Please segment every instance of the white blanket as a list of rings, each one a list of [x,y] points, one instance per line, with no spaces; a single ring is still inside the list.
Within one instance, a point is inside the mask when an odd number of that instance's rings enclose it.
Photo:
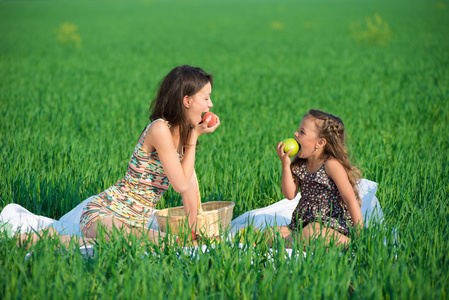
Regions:
[[[88,198],[58,220],[51,219],[43,216],[35,215],[19,205],[15,204],[9,204],[5,206],[0,215],[0,222],[6,222],[12,224],[12,235],[28,232],[39,231],[48,227],[53,227],[61,234],[81,236],[79,220],[84,206],[91,200]],[[247,212],[238,217],[231,222],[231,234],[235,234],[239,230],[245,227],[250,223],[257,227],[262,228],[269,226],[275,226],[289,225],[293,211],[301,197],[299,193],[296,198],[292,200],[284,199],[269,206]],[[359,193],[362,200],[362,206],[361,208],[365,224],[366,228],[373,222],[382,222],[383,218],[383,213],[375,194],[377,190],[377,183],[365,179],[361,179],[359,186]],[[152,217],[149,221],[147,226],[157,231],[159,228],[156,218]]]

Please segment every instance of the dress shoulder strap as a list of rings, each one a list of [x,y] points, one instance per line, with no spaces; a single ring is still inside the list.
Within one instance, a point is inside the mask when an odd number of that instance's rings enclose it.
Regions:
[[[161,118],[157,118],[159,119],[154,120],[145,127],[143,131],[139,140],[138,145],[140,147],[142,147],[146,134],[148,130],[154,122],[161,120],[162,121],[170,128],[171,126],[168,121],[165,120]]]
[[[163,119],[164,118],[159,118],[151,122],[148,126],[149,128],[151,124],[159,120],[163,121],[170,129],[171,125],[168,121]]]

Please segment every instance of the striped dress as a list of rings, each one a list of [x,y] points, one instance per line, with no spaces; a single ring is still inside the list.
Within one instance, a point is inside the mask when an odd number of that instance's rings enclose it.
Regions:
[[[100,217],[108,216],[112,216],[121,221],[134,227],[144,227],[153,213],[155,207],[162,195],[169,187],[169,181],[160,162],[158,154],[156,151],[148,153],[144,150],[143,145],[146,134],[151,125],[158,120],[162,120],[169,126],[168,122],[162,119],[158,119],[149,124],[143,132],[134,150],[124,177],[111,187],[94,197],[85,207],[80,219],[80,225],[81,231],[85,234],[90,226]]]

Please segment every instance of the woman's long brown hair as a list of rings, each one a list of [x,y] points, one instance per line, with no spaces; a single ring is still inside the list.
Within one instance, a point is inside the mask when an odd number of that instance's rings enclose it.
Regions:
[[[180,133],[180,141],[182,145],[186,145],[191,127],[188,123],[185,116],[185,108],[183,104],[183,100],[184,96],[192,96],[201,90],[209,81],[212,86],[213,75],[207,73],[200,68],[184,65],[183,66],[179,66],[170,71],[160,84],[156,98],[152,102],[150,108],[150,121],[162,118],[167,121],[172,125],[178,125]]]

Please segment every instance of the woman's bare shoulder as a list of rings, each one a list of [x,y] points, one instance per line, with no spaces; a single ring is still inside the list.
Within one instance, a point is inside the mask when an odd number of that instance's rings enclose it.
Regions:
[[[170,129],[167,123],[163,119],[159,119],[152,122],[146,134],[143,142],[145,151],[149,153],[152,152],[157,148],[172,140]]]
[[[167,122],[162,119],[158,119],[154,121],[153,121],[150,126],[148,130],[148,134],[153,135],[160,135],[160,134],[164,135],[170,132],[169,126]]]

